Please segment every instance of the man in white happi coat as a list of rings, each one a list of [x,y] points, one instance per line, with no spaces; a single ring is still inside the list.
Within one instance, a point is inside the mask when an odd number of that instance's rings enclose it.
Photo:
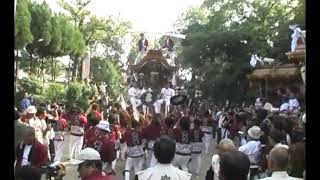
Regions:
[[[165,104],[165,116],[169,113],[170,107],[170,101],[171,97],[175,95],[175,91],[171,88],[170,89],[170,84],[168,83],[165,88],[162,88],[161,93],[161,99],[157,100],[154,105],[155,109],[155,113],[158,114],[160,114],[161,109],[161,105],[164,104]]]
[[[191,174],[185,171],[183,171],[173,166],[171,163],[174,157],[176,148],[175,146],[175,142],[169,137],[165,135],[160,137],[160,139],[155,142],[154,147],[154,155],[156,159],[157,159],[159,163],[154,166],[143,171],[138,172],[136,175],[136,179],[141,180],[147,180],[151,179],[156,180],[190,180],[191,178]]]
[[[141,105],[142,103],[140,99],[141,93],[139,89],[138,90],[137,85],[135,82],[132,87],[128,90],[128,94],[130,98],[130,102],[132,106],[134,116],[138,114],[137,107]]]
[[[289,107],[289,111],[292,113],[294,113],[298,114],[300,109],[299,103],[297,99],[294,94],[295,93],[290,92],[290,98],[288,102]]]
[[[152,92],[151,88],[148,88],[144,86],[140,91],[140,98],[144,93],[148,92]],[[145,117],[147,113],[147,105],[143,104],[142,106],[144,115]]]

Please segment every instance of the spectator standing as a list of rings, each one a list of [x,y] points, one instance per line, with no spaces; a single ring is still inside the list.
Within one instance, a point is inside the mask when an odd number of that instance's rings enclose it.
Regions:
[[[230,151],[236,151],[236,148],[232,140],[230,139],[224,139],[220,141],[217,147],[217,154],[213,155],[212,159],[211,168],[210,166],[209,171],[212,171],[213,175],[213,179],[215,180],[219,180],[220,162],[220,158],[223,154],[224,153]],[[211,177],[210,179],[212,179]]]
[[[15,180],[41,180],[41,172],[39,168],[33,167],[29,165],[25,166],[24,166],[18,169],[17,170],[15,173]]]
[[[79,172],[79,177],[80,175],[81,180],[116,180],[117,178],[113,176],[109,176],[105,174],[102,170],[102,163],[100,153],[95,150],[91,148],[85,148],[77,155],[75,161],[71,162],[73,163],[71,164],[78,165],[77,171]]]
[[[20,105],[21,111],[22,111],[26,110],[30,105],[31,107],[31,104],[30,97],[28,93],[26,93],[25,92],[24,97],[21,102]]]
[[[48,151],[47,147],[39,142],[35,137],[35,129],[32,127],[26,127],[24,131],[23,142],[16,150],[16,158],[17,162],[16,164],[16,168],[19,168],[23,166],[29,165],[40,168],[42,166],[47,164],[48,162]]]
[[[272,172],[272,176],[270,177],[265,178],[262,180],[280,180],[278,179],[285,180],[297,180],[301,179],[299,178],[290,177],[287,172],[288,162],[288,149],[281,147],[277,146],[279,147],[275,147],[270,151],[268,159],[268,167],[271,172]]]
[[[289,171],[289,175],[293,177],[302,178],[303,178],[303,173],[305,169],[305,143],[304,141],[300,141],[290,146],[288,151],[289,153],[288,160],[289,158],[289,167],[288,165]]]
[[[220,168],[219,175],[220,179],[227,180],[247,180],[249,171],[250,163],[249,159],[244,153],[237,151],[228,151],[223,154],[220,159]]]
[[[258,175],[259,171],[258,173],[259,168],[261,153],[261,143],[259,139],[262,134],[262,133],[259,127],[257,126],[253,126],[248,130],[247,143],[247,144],[240,146],[238,150],[241,152],[242,152],[247,155],[250,161],[250,180],[254,180],[254,176]]]

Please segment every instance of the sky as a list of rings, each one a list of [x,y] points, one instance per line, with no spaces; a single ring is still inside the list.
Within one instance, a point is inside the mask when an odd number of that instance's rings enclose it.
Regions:
[[[133,24],[133,31],[144,32],[149,32],[153,33],[157,32],[162,33],[164,32],[173,31],[173,25],[181,13],[185,12],[189,7],[194,6],[198,6],[202,4],[203,0],[92,0],[92,2],[88,5],[88,9],[94,14],[101,17],[105,17],[111,15],[119,16],[125,20],[130,20]],[[57,3],[58,0],[45,0],[49,4],[53,11],[57,12],[61,10],[61,7]],[[36,0],[40,2],[44,0]]]
[[[148,38],[154,40],[155,35],[158,39],[158,35],[155,33],[161,33],[170,32],[174,30],[173,25],[181,14],[185,11],[192,6],[200,6],[204,0],[92,0],[92,2],[88,5],[88,9],[95,15],[102,17],[106,17],[110,15],[118,16],[122,19],[131,22],[133,26],[131,30],[133,32],[145,32],[147,37]],[[122,62],[125,62],[130,50],[130,46],[131,38],[129,33],[125,38],[123,46],[125,52],[121,58]],[[64,10],[57,4],[58,0],[45,0],[49,5],[51,9],[55,12],[59,12]],[[60,59],[64,64],[68,64],[69,59],[65,57]],[[96,50],[102,52],[105,50],[101,47]],[[44,0],[34,0],[40,3]],[[68,2],[73,1],[71,0],[67,0]]]

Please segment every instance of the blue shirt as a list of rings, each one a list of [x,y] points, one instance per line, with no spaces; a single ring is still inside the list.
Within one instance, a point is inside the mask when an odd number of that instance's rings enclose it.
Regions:
[[[20,107],[21,105],[21,109],[22,111],[25,110],[30,106],[31,106],[31,102],[29,98],[24,98],[21,102]]]

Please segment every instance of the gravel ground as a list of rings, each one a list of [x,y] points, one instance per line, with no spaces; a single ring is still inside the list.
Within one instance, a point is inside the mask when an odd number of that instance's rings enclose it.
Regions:
[[[211,160],[211,158],[215,150],[216,145],[216,141],[214,139],[212,144],[213,144],[210,148],[209,154],[202,153],[202,163],[201,172],[199,177],[192,176],[192,180],[201,180],[205,179],[205,176],[206,172],[210,166]],[[64,180],[78,180],[78,172],[76,171],[77,167],[78,166],[71,165],[68,160],[67,162],[68,154],[68,145],[66,144],[65,147],[64,151],[64,155],[62,159],[62,163],[66,165],[67,170],[67,174],[64,178]],[[119,160],[117,160],[116,170],[117,176],[119,180],[124,180],[124,176],[122,176],[122,173],[124,169],[125,163],[125,161]],[[66,140],[65,142],[67,143],[69,140],[69,135],[66,135]],[[132,169],[131,174],[131,179],[133,179],[133,176],[134,172]]]

